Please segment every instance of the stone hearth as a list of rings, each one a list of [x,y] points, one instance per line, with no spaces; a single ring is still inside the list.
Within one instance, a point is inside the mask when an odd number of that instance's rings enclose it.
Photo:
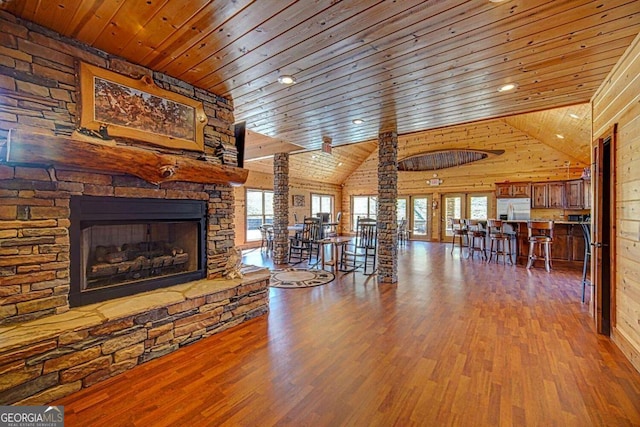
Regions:
[[[64,313],[11,326],[0,327],[0,340],[2,347],[0,354],[0,405],[43,405],[130,369],[137,365],[167,354],[181,347],[268,312],[268,293],[269,271],[265,269],[246,271],[244,279],[205,279],[72,309]]]

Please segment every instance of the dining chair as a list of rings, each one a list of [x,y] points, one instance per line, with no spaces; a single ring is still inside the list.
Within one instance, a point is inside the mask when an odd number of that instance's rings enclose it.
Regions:
[[[273,224],[263,224],[260,226],[261,240],[261,250],[265,249],[269,252],[273,250]]]
[[[293,236],[290,236],[289,253],[289,263],[297,264],[306,260],[310,261],[312,257],[314,250],[318,248],[317,240],[319,240],[320,224],[320,219],[318,218],[311,217],[303,219],[303,226],[301,230]],[[317,257],[319,254],[317,251]],[[293,262],[295,260],[298,262]]]
[[[400,222],[398,226],[397,234],[398,236],[398,243],[399,245],[403,245],[407,243],[409,239],[408,223],[406,218],[403,218]]]
[[[358,218],[356,233],[356,237],[353,242],[346,245],[342,253],[341,265],[346,269],[356,269],[362,267],[365,275],[370,275],[376,272],[377,248],[377,220],[369,218]],[[371,271],[367,272],[370,266]]]

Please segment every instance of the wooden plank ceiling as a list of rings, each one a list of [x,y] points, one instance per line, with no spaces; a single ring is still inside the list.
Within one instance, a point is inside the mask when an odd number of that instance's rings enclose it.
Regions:
[[[248,130],[310,149],[320,148],[323,136],[332,137],[334,146],[375,139],[380,130],[394,125],[401,134],[428,129],[587,102],[640,29],[640,3],[636,0],[514,0],[498,3],[485,0],[456,1],[424,0],[383,1],[379,0],[259,1],[192,0],[188,1],[148,0],[1,0],[0,7],[13,14],[139,64],[165,73],[234,100],[237,121],[246,121]],[[288,87],[277,82],[279,75],[293,74],[298,82]],[[499,93],[496,88],[506,83],[516,83],[515,91]],[[366,120],[361,126],[351,123],[356,117]]]

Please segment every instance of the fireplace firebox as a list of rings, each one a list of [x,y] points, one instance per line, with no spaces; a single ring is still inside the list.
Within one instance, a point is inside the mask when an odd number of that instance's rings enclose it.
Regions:
[[[71,273],[69,302],[72,307],[79,306],[204,278],[206,262],[206,205],[204,201],[82,196],[72,196],[70,205],[71,213],[70,239]]]

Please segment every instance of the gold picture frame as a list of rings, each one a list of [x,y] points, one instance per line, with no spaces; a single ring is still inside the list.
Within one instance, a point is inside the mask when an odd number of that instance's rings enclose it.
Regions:
[[[129,138],[169,148],[190,150],[204,152],[204,127],[207,123],[202,102],[187,97],[158,87],[150,76],[135,79],[85,63],[80,63],[80,96],[81,104],[80,127],[95,131],[106,125],[108,136]]]

